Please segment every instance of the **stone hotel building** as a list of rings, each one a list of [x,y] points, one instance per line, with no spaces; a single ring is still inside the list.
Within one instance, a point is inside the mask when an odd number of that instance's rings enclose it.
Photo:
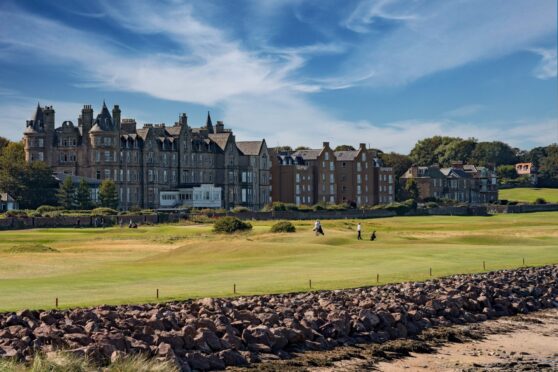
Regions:
[[[395,179],[392,168],[382,166],[375,150],[369,149],[362,143],[357,150],[349,151],[333,151],[328,142],[324,142],[322,148],[316,149],[301,150],[292,152],[279,152],[272,150],[272,200],[290,203],[312,205],[320,202],[333,203],[347,203],[355,206],[372,205],[394,201],[395,187]]]
[[[244,142],[237,141],[232,131],[219,120],[213,125],[209,112],[204,126],[197,128],[190,127],[186,114],[181,114],[173,125],[157,124],[148,124],[138,127],[134,119],[121,118],[121,111],[118,105],[113,106],[112,114],[104,103],[100,112],[95,117],[93,109],[89,104],[84,106],[76,124],[65,120],[60,127],[55,128],[55,111],[52,106],[37,107],[31,120],[27,121],[23,139],[27,161],[45,161],[55,172],[99,180],[110,179],[116,183],[119,191],[120,208],[125,209],[135,206],[146,208],[212,207],[229,208],[240,205],[256,210],[271,201],[271,162],[265,140]]]

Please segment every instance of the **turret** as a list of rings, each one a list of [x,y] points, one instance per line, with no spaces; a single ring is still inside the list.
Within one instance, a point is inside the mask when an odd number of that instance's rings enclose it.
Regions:
[[[115,128],[116,131],[120,132],[121,120],[121,111],[119,107],[119,105],[114,105],[112,112],[112,117]]]
[[[213,127],[212,122],[209,111],[208,112],[206,121],[206,125],[205,126],[209,134],[210,133],[214,133],[214,131]]]

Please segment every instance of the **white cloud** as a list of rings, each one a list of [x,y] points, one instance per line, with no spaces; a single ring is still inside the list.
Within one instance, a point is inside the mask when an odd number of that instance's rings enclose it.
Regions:
[[[302,95],[282,94],[275,94],[271,96],[238,96],[228,102],[224,109],[224,123],[233,123],[237,138],[265,138],[269,146],[286,145],[306,145],[318,148],[324,140],[334,145],[343,144],[359,145],[355,142],[361,142],[384,151],[392,151],[408,153],[418,139],[437,135],[452,136],[465,138],[474,137],[482,141],[504,140],[514,146],[523,147],[542,146],[558,140],[548,136],[558,132],[558,118],[531,122],[525,121],[508,124],[503,131],[500,123],[487,124],[452,120],[414,120],[386,123],[375,123],[368,121],[354,122],[338,119],[326,111],[312,106]],[[257,99],[257,106],[253,103]]]
[[[368,12],[359,9],[365,20],[371,14],[378,14],[385,4],[392,4],[403,17],[401,26],[383,33],[366,35],[356,51],[346,61],[343,75],[347,85],[359,78],[373,72],[367,83],[373,85],[396,85],[405,84],[434,73],[462,66],[468,63],[505,56],[531,47],[542,39],[556,34],[557,27],[556,22],[557,4],[555,0],[528,1],[524,0],[493,0],[488,2],[483,0],[459,1],[414,1],[400,0],[385,2],[362,1],[355,11],[361,7],[369,8]]]
[[[533,52],[541,56],[541,60],[533,72],[534,76],[539,79],[549,79],[556,78],[558,74],[558,69],[557,52],[556,48],[548,49],[544,49],[540,48],[538,49],[532,49],[532,53]]]

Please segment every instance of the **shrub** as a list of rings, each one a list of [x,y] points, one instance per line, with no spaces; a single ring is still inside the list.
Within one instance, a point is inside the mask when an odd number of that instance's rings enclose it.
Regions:
[[[313,211],[324,210],[328,209],[327,208],[327,203],[323,202],[320,202],[312,206]]]
[[[28,216],[26,211],[18,210],[10,210],[5,213],[6,216],[9,217],[23,218]]]
[[[59,211],[64,209],[63,207],[59,206],[42,205],[35,210],[42,215],[43,214],[47,212]]]
[[[246,207],[242,206],[236,206],[230,211],[233,213],[241,213],[250,212],[250,209]]]
[[[311,206],[306,205],[302,204],[304,205],[299,205],[298,207],[298,211],[304,212],[308,212],[313,210]]]
[[[539,198],[541,197],[537,198],[534,202],[534,204],[547,204],[546,200],[543,198]]]
[[[93,215],[117,215],[118,213],[118,211],[114,209],[110,208],[103,207],[99,207],[92,210],[91,213]]]
[[[234,217],[227,216],[219,219],[215,222],[213,230],[220,233],[232,233],[238,231],[243,231],[252,229],[252,225],[250,223],[244,222],[238,218]]]
[[[296,228],[295,227],[291,222],[287,221],[280,221],[276,223],[271,227],[271,232],[276,233],[292,233],[296,232]]]
[[[208,216],[203,214],[191,214],[193,215],[189,215],[188,220],[195,223],[204,224],[212,223],[216,220]]]
[[[426,209],[437,208],[439,205],[435,202],[426,202],[424,205]]]

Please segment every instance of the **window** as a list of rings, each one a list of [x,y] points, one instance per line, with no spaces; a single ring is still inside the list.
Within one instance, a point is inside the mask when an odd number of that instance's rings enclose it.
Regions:
[[[148,180],[149,182],[153,182],[153,170],[149,169],[151,170],[148,170]]]
[[[43,147],[44,145],[44,139],[40,138],[38,140],[38,145],[39,147]]]
[[[106,137],[102,138],[104,139],[104,145],[108,146],[111,145],[111,141],[112,142],[110,137]]]
[[[167,175],[167,170],[163,170],[163,182],[166,183],[167,183],[168,180]]]
[[[357,162],[357,171],[360,172],[361,170],[361,163],[359,162]]]
[[[111,155],[110,151],[104,151],[104,161],[106,162],[110,161]]]
[[[124,181],[124,170],[122,169],[120,169],[120,176],[119,178],[120,182]]]
[[[300,186],[298,183],[296,186],[296,194],[300,194]]]
[[[129,182],[131,181],[130,174],[130,170],[127,170],[126,173],[126,181]]]
[[[361,194],[362,190],[361,189],[361,185],[357,185],[357,194]]]
[[[330,183],[333,184],[334,182],[334,174],[330,173]]]
[[[326,168],[326,162],[324,161],[322,161],[322,168]]]
[[[359,174],[357,174],[357,184],[361,184],[361,175]]]
[[[366,160],[366,154],[363,152],[361,156],[361,159],[364,163]]]
[[[105,169],[104,172],[104,179],[110,179],[111,177],[111,173],[110,169]]]
[[[42,152],[38,152],[38,159],[39,161],[43,161],[44,159],[44,153]]]
[[[102,171],[98,170],[96,172],[96,179],[101,179],[101,172]]]
[[[330,184],[330,194],[333,194],[334,192],[334,185],[332,184]]]
[[[329,160],[329,154],[327,151],[325,154],[325,158],[324,156],[325,160]]]
[[[345,168],[346,166],[346,162],[342,162],[342,167]]]
[[[296,175],[296,183],[299,183],[300,181],[300,175],[298,172]]]
[[[330,171],[333,171],[334,169],[334,162],[332,161],[330,161]]]

